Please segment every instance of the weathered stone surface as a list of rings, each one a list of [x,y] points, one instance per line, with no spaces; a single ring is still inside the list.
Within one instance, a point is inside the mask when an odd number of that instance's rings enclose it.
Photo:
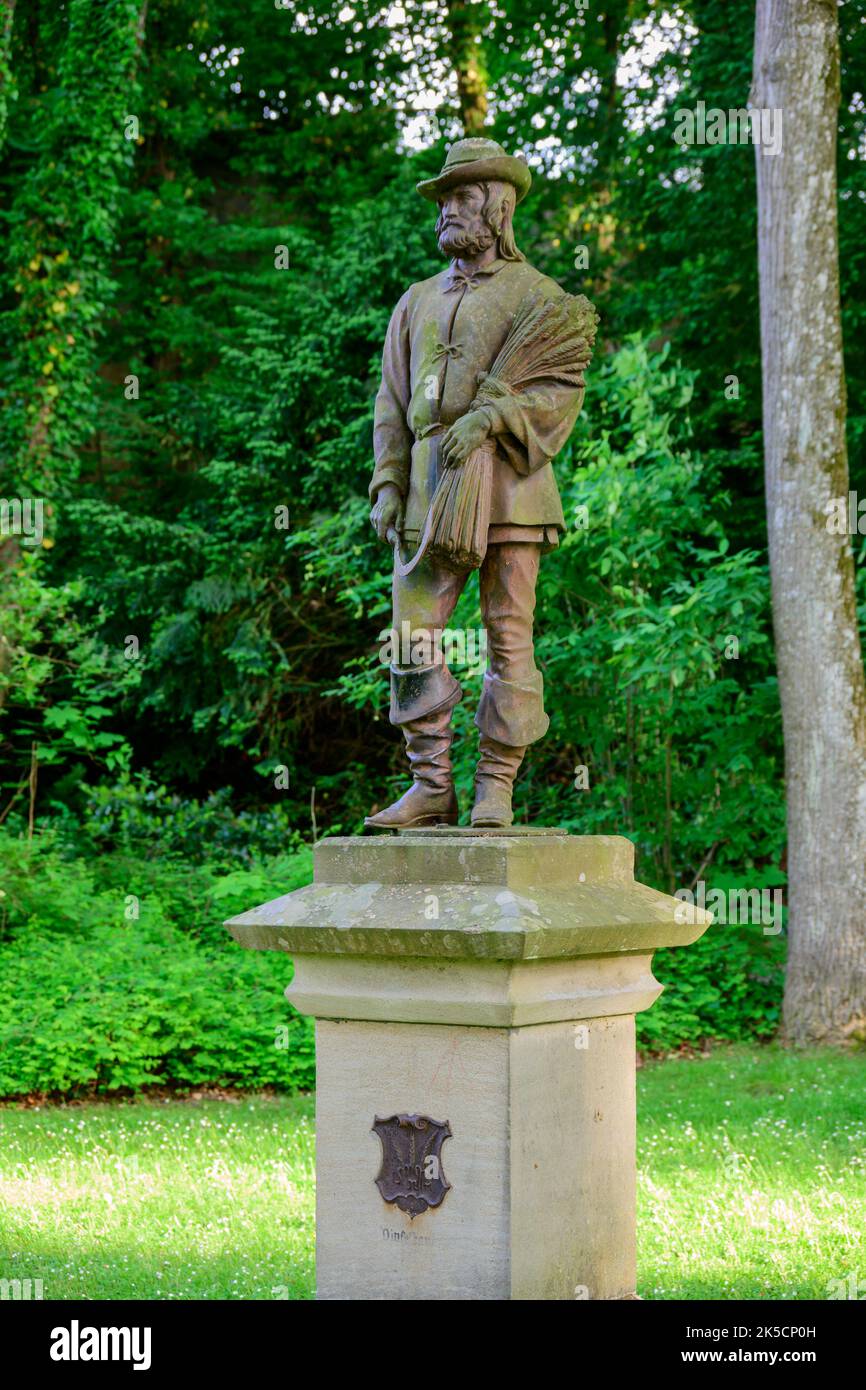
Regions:
[[[633,1014],[649,1007],[662,991],[650,970],[651,955],[635,953],[596,957],[519,961],[471,960],[445,963],[428,958],[316,955],[295,955],[294,979],[285,993],[299,1012],[319,1018],[363,1019],[502,1027],[515,1027],[572,1019]]]
[[[625,1017],[587,1022],[585,1046],[575,1049],[575,1025],[564,1023],[514,1029],[408,1026],[368,1022],[320,1022],[317,1026],[317,1286],[320,1300],[528,1300],[619,1299],[635,1294],[634,1020]],[[375,1184],[381,1158],[380,1140],[370,1131],[374,1116],[413,1111],[448,1121],[453,1135],[442,1147],[442,1168],[451,1188],[441,1205],[412,1219],[395,1205],[383,1203]]]
[[[634,882],[634,846],[622,837],[576,837],[554,833],[476,835],[457,831],[327,840],[316,847],[313,885],[232,919],[228,928],[244,946],[292,951],[296,971],[287,995],[298,1008],[317,1017],[317,1277],[319,1298],[394,1300],[620,1299],[635,1296],[634,1013],[650,1006],[661,990],[650,971],[655,947],[693,941],[709,926],[711,915]],[[410,1134],[419,1115],[451,1129],[440,1154],[448,1189],[441,1204],[412,1217],[383,1197],[376,1183],[383,1152],[372,1125],[397,1117]],[[392,1165],[387,1182],[402,1180]]]
[[[501,836],[421,835],[333,838],[316,846],[314,884],[231,919],[226,926],[243,946],[302,954],[335,954],[509,960],[606,954],[686,944],[698,938],[712,917],[634,881],[634,846],[625,837]]]

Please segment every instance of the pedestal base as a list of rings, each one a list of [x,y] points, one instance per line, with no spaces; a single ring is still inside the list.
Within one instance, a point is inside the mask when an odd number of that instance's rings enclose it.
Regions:
[[[317,1025],[317,1286],[320,1299],[457,1300],[620,1299],[635,1293],[634,1020],[622,1017],[514,1028],[499,1028],[320,1021]],[[441,1170],[451,1186],[440,1205],[414,1217],[382,1200],[374,1181],[382,1164],[382,1144],[371,1128],[373,1118],[408,1112],[450,1122],[451,1135],[441,1146]]]
[[[711,915],[634,882],[632,843],[618,837],[442,832],[325,841],[316,847],[314,884],[231,920],[229,929],[244,946],[292,952],[296,974],[287,995],[299,1010],[317,1017],[317,1278],[321,1299],[471,1300],[635,1298],[635,1013],[650,1006],[661,990],[650,970],[653,949],[693,941],[709,926]]]

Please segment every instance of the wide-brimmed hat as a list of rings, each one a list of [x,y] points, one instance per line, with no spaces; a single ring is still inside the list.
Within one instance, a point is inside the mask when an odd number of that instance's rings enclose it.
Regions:
[[[417,191],[434,202],[445,191],[459,184],[492,180],[508,182],[515,187],[518,203],[526,196],[531,184],[531,174],[525,161],[521,158],[509,156],[501,145],[493,140],[475,137],[459,141],[450,147],[442,170],[436,178],[422,181],[416,185]]]

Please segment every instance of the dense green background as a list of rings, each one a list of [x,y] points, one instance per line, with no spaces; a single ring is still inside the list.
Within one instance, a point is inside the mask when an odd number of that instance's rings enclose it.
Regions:
[[[455,6],[391,6],[174,0],[142,6],[133,0],[34,2],[18,11],[0,67],[2,288],[2,495],[46,497],[51,512],[41,548],[0,543],[3,637],[0,652],[1,1093],[132,1088],[154,1081],[310,1085],[313,1053],[307,1025],[293,1019],[288,1048],[274,1047],[288,963],[242,953],[222,935],[222,917],[306,880],[314,787],[318,833],[350,833],[404,776],[375,639],[388,620],[388,557],[367,526],[373,399],[387,315],[406,285],[439,268],[429,206],[413,192],[462,130],[453,91]],[[597,304],[603,320],[582,418],[556,466],[567,518],[589,517],[545,563],[539,590],[538,655],[546,677],[552,732],[532,753],[518,789],[518,817],[635,839],[640,877],[660,887],[785,885],[784,807],[762,495],[753,151],[741,146],[679,149],[671,137],[676,106],[744,106],[750,82],[754,6],[744,0],[691,0],[677,24],[662,5],[615,0],[604,8],[505,0],[471,7],[489,98],[488,133],[529,156],[537,177],[515,227],[530,260]],[[687,953],[660,953],[657,972],[672,988],[642,1024],[644,1045],[667,1048],[705,1036],[771,1035],[778,1019],[784,941],[754,928],[719,926]],[[852,487],[866,492],[864,88],[866,0],[840,6],[844,68],[839,140],[840,226]],[[472,778],[471,672],[457,768],[464,801]],[[622,63],[649,33],[667,46],[626,83]],[[413,125],[413,97],[430,88],[440,103],[422,130]],[[455,621],[478,624],[477,588],[470,586]],[[864,538],[855,538],[864,613]],[[590,790],[574,789],[575,766],[588,767]],[[273,524],[280,506],[291,509],[288,531]]]

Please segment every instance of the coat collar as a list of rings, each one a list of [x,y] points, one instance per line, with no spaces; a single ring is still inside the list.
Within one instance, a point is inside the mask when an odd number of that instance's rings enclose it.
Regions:
[[[459,289],[473,289],[477,287],[483,277],[488,277],[501,271],[509,262],[500,257],[485,266],[474,270],[470,274],[465,274],[457,269],[456,261],[452,261],[450,266],[443,276],[442,286],[443,292]]]

